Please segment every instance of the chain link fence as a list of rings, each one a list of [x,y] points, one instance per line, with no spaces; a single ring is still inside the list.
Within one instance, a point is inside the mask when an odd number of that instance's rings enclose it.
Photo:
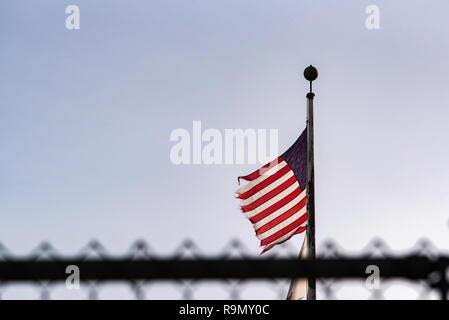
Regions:
[[[193,241],[185,240],[169,255],[158,254],[146,241],[137,240],[123,255],[111,255],[99,241],[91,241],[78,253],[70,256],[61,254],[49,242],[44,242],[26,256],[17,256],[0,243],[0,298],[7,299],[285,299],[290,281],[294,278],[313,277],[317,279],[317,298],[323,299],[447,299],[449,270],[449,257],[427,240],[420,240],[412,249],[402,252],[394,252],[382,239],[374,239],[359,253],[349,253],[333,241],[325,241],[317,251],[317,259],[313,261],[299,260],[296,249],[286,243],[264,257],[255,256],[239,240],[232,240],[215,256],[205,255]],[[372,275],[366,270],[368,266],[379,267],[379,286],[367,286],[367,278]],[[72,274],[74,266],[80,272]],[[79,276],[79,287],[75,285]]]

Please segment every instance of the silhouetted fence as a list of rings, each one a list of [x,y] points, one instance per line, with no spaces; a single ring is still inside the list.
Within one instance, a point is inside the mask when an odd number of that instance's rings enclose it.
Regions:
[[[374,240],[361,254],[351,255],[344,253],[334,242],[328,241],[318,251],[317,260],[299,260],[292,251],[275,253],[265,258],[249,255],[240,241],[232,241],[218,256],[204,256],[192,241],[186,240],[172,255],[165,257],[155,254],[144,241],[137,241],[124,256],[110,256],[100,243],[95,241],[91,242],[79,254],[69,257],[58,254],[49,243],[43,243],[29,255],[21,257],[12,254],[4,247],[0,245],[0,288],[7,288],[20,283],[34,283],[41,289],[40,299],[50,298],[50,286],[55,283],[64,283],[69,275],[67,271],[67,266],[76,266],[80,272],[80,281],[89,285],[89,298],[98,298],[97,287],[106,282],[126,282],[131,285],[136,299],[145,298],[144,284],[163,281],[174,281],[183,288],[182,298],[193,298],[193,282],[217,280],[231,285],[230,298],[239,299],[239,287],[248,280],[260,280],[275,282],[283,280],[280,284],[284,289],[290,279],[312,277],[317,279],[325,298],[333,298],[333,286],[337,280],[350,279],[366,280],[368,266],[378,266],[381,280],[401,279],[417,282],[424,286],[424,291],[437,290],[440,299],[446,299],[449,288],[448,276],[449,270],[449,257],[436,250],[428,241],[422,240],[409,252],[401,255],[395,254],[380,240]],[[372,298],[382,298],[382,290],[374,290]],[[278,298],[282,298],[281,289]]]

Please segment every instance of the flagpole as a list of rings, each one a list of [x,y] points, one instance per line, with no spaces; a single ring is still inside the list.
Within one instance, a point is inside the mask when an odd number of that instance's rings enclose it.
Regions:
[[[303,244],[300,251],[299,258],[302,259],[309,259],[314,260],[316,256],[315,241],[315,210],[314,187],[314,174],[313,121],[313,104],[314,94],[312,91],[312,82],[318,77],[318,70],[311,65],[304,70],[304,76],[310,83],[310,91],[306,94],[307,100],[307,168],[306,175],[307,183],[306,187],[307,193],[307,210],[308,220],[306,233]],[[296,300],[301,299],[312,300],[316,300],[316,279],[311,277],[304,279],[292,279],[287,296],[287,300]]]
[[[304,76],[310,83],[310,91],[306,94],[307,100],[307,212],[308,218],[307,231],[306,235],[308,244],[308,258],[313,260],[316,256],[315,239],[315,201],[314,178],[314,147],[313,124],[313,100],[315,95],[312,91],[312,82],[318,77],[318,72],[316,68],[311,65],[304,70]],[[308,282],[307,300],[316,300],[316,279],[309,277]]]

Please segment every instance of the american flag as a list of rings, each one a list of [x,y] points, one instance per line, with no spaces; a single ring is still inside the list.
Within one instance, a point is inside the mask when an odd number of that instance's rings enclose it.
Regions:
[[[237,198],[241,199],[241,210],[252,223],[263,248],[262,254],[275,246],[306,230],[307,219],[306,175],[307,153],[307,130],[304,130],[294,144],[281,156],[251,174],[238,177],[239,184],[241,179],[249,182],[237,190]]]

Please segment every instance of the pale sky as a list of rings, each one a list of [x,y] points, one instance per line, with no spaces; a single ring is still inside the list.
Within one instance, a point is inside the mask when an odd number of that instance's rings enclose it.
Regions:
[[[303,68],[312,63],[319,69],[319,78],[314,82],[315,112],[316,236],[318,248],[325,239],[333,239],[348,250],[359,251],[374,237],[382,237],[395,251],[410,248],[421,238],[428,238],[440,249],[449,250],[449,128],[449,60],[449,3],[443,0],[351,1],[168,1],[8,0],[0,3],[0,203],[0,242],[18,254],[28,253],[42,241],[47,240],[63,253],[75,253],[91,239],[99,239],[112,253],[123,253],[137,239],[145,239],[160,253],[171,253],[184,238],[191,238],[207,253],[216,253],[233,238],[238,238],[256,255],[260,250],[252,226],[241,214],[233,192],[237,189],[237,177],[257,169],[259,165],[173,165],[169,156],[173,143],[169,138],[172,130],[183,127],[192,133],[192,121],[200,120],[204,128],[279,129],[279,152],[285,151],[305,127],[307,84],[302,75]],[[73,3],[80,7],[80,30],[67,30],[65,7]],[[368,30],[365,26],[366,6],[376,4],[380,11],[380,30]],[[289,242],[299,249],[303,236],[298,236]]]

